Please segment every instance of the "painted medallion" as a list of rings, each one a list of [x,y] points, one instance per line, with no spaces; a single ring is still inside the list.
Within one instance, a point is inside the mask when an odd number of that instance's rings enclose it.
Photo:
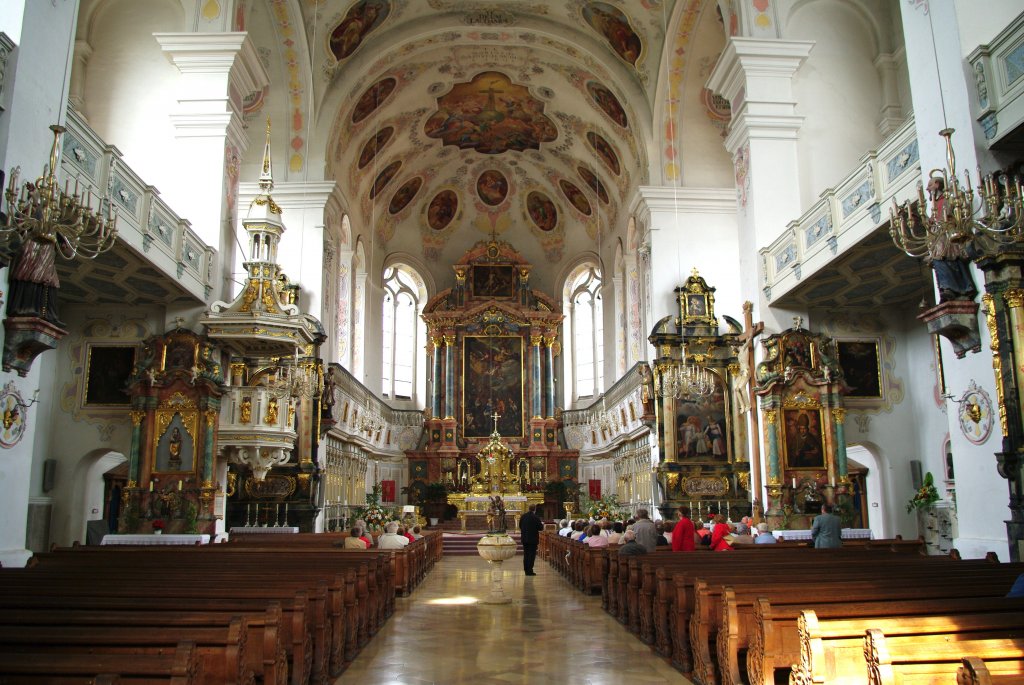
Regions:
[[[417,176],[403,184],[394,194],[389,204],[389,213],[393,215],[398,213],[404,209],[415,197],[422,185],[423,181],[422,177]]]
[[[620,166],[619,159],[609,143],[602,136],[592,131],[587,133],[587,140],[601,159],[616,175],[620,175]]]
[[[586,187],[595,192],[603,204],[609,204],[609,197],[606,188],[597,176],[591,171],[585,167],[579,166],[577,170]]]
[[[546,232],[553,230],[557,223],[557,210],[552,200],[542,193],[538,191],[532,191],[527,196],[527,210],[530,217],[537,226],[542,230]]]
[[[389,141],[394,133],[394,127],[388,126],[378,132],[365,143],[360,153],[358,161],[358,168],[361,169],[368,165],[377,154]]]
[[[637,34],[630,24],[628,17],[619,9],[605,2],[589,2],[583,8],[583,17],[592,28],[605,38],[614,51],[624,60],[634,66],[642,53],[642,42]]]
[[[458,208],[458,197],[454,191],[446,189],[437,194],[429,204],[427,212],[427,222],[430,227],[435,230],[441,230],[448,226],[455,216]]]
[[[613,93],[603,85],[595,81],[587,81],[586,88],[588,93],[601,110],[605,112],[615,123],[624,128],[628,128],[628,121],[624,109]]]
[[[478,178],[476,187],[478,195],[483,202],[489,206],[496,206],[502,203],[507,197],[509,188],[508,182],[504,175],[500,172],[492,169],[484,171]]]
[[[585,215],[590,216],[592,212],[591,205],[580,189],[572,183],[564,179],[559,181],[559,186],[565,196],[576,209]]]
[[[361,0],[350,8],[343,19],[332,31],[329,40],[329,49],[336,60],[340,61],[350,56],[359,46],[367,35],[381,25],[391,11],[391,0]]]
[[[376,178],[368,196],[372,199],[390,183],[403,164],[400,160],[396,160],[387,166]]]
[[[366,90],[358,100],[353,111],[352,118],[352,123],[358,123],[363,120],[379,107],[390,95],[394,90],[397,84],[397,80],[391,77],[387,77],[375,83]]]

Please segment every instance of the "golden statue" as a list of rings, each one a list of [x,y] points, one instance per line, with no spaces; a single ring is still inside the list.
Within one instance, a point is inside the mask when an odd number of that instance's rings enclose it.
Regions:
[[[275,425],[278,420],[278,403],[276,398],[271,397],[269,402],[264,420],[264,423],[268,425]]]
[[[240,423],[246,424],[250,423],[251,419],[252,405],[250,396],[244,397],[240,406]]]
[[[179,428],[175,426],[170,437],[168,445],[169,455],[169,465],[172,470],[180,470],[181,466],[182,437]]]

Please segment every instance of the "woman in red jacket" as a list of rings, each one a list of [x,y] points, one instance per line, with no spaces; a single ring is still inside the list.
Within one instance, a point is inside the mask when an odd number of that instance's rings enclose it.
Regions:
[[[725,537],[731,534],[731,529],[727,523],[724,515],[719,513],[714,518],[715,525],[712,530],[711,547],[712,551],[730,551],[734,548],[728,542]]]

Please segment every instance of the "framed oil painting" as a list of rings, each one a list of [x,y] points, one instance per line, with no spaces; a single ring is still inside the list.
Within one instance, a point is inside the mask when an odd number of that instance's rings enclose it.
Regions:
[[[681,462],[726,461],[729,453],[729,424],[723,380],[714,370],[709,370],[714,378],[714,391],[706,397],[694,397],[677,403],[676,423],[678,460]]]
[[[838,359],[847,384],[852,389],[845,397],[852,399],[882,399],[882,388],[879,344],[877,340],[837,340]]]
[[[90,345],[87,354],[85,386],[85,407],[130,407],[130,397],[125,390],[134,366],[137,351],[135,346],[122,346]]]
[[[822,428],[821,410],[816,408],[809,409],[802,408],[798,409],[784,409],[783,414],[783,429],[785,463],[787,468],[797,469],[808,468],[823,468],[825,453]]]
[[[472,278],[473,296],[478,297],[483,297],[499,299],[512,299],[515,294],[515,267],[511,265],[473,265],[472,270]]]
[[[494,413],[498,414],[497,429],[503,437],[522,437],[524,428],[524,376],[523,372],[524,352],[524,339],[519,336],[466,336],[463,345],[463,429],[465,438],[481,438],[489,436],[495,430]]]

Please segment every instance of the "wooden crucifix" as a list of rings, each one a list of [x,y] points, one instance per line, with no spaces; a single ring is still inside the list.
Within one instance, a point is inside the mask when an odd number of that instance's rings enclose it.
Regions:
[[[753,502],[753,516],[755,525],[761,520],[761,489],[760,429],[757,417],[757,397],[755,391],[755,358],[754,339],[764,331],[764,322],[753,323],[752,313],[753,305],[747,300],[743,304],[744,320],[744,332],[736,338],[744,344],[738,353],[745,356],[743,360],[747,368],[745,386],[740,391],[746,394],[748,407],[753,420],[748,423],[751,449],[751,487]]]

